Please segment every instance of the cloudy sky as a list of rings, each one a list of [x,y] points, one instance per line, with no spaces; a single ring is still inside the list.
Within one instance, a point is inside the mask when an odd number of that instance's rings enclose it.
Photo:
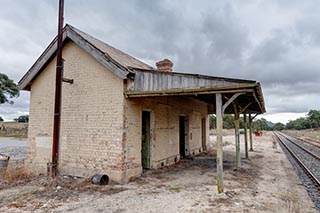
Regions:
[[[90,0],[65,0],[65,22],[70,24],[151,65],[163,58],[170,58],[174,63],[174,71],[256,80],[261,82],[266,104],[267,112],[263,117],[274,122],[280,121],[284,123],[288,120],[305,115],[309,109],[320,109],[320,3],[316,0],[301,1],[297,0],[248,0],[244,1],[178,0],[149,1],[145,0],[110,1]],[[57,17],[58,1],[48,0],[1,0],[0,17],[0,72],[6,74],[12,79],[17,82],[31,66],[57,33]],[[19,115],[28,113],[29,107],[29,92],[21,92],[20,98],[16,99],[14,105],[0,105],[0,115],[7,120],[11,120]]]

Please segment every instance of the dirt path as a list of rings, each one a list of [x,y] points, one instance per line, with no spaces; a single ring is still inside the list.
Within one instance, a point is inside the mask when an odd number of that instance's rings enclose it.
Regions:
[[[174,166],[150,172],[135,181],[125,185],[94,186],[82,180],[69,178],[63,178],[55,181],[49,180],[45,177],[38,177],[25,184],[20,184],[16,186],[0,185],[0,212],[15,212],[32,211],[41,212],[46,211],[63,212],[67,211],[76,212],[317,212],[295,173],[279,147],[272,143],[271,133],[261,137],[255,137],[254,152],[249,152],[250,160],[242,160],[242,168],[236,171],[234,169],[235,152],[233,136],[226,136],[224,150],[224,177],[225,193],[218,194],[215,180],[216,174],[214,144],[212,139],[211,153],[197,157],[193,160],[185,160]]]

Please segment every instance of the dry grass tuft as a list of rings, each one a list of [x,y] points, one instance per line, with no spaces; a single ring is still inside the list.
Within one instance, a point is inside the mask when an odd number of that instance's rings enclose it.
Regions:
[[[277,142],[274,136],[272,137],[273,141],[272,139],[273,146],[272,147],[273,149],[277,149]]]
[[[170,189],[169,190],[177,192],[180,192],[181,188],[176,186],[172,186],[168,188]]]
[[[6,172],[2,172],[1,177],[2,181],[0,182],[0,189],[2,188],[2,185],[6,185],[17,184],[27,182],[36,176],[34,174],[28,171],[23,168],[16,168],[14,169],[8,169]],[[1,184],[2,183],[3,181],[3,184]]]
[[[284,191],[280,196],[280,198],[286,203],[280,211],[281,212],[296,213],[303,212],[303,205],[300,200],[300,197],[291,191],[287,190],[289,191]]]

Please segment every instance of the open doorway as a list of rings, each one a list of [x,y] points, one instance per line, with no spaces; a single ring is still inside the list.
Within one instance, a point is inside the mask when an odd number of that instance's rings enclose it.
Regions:
[[[141,157],[142,165],[143,169],[150,169],[151,167],[151,112],[147,111],[142,111],[142,142]]]
[[[187,148],[187,139],[188,135],[187,122],[187,117],[183,115],[179,116],[179,149],[180,157],[182,158],[186,156]]]
[[[202,143],[202,147],[203,151],[206,151],[207,150],[206,143],[206,118],[202,118],[201,121],[201,133]]]

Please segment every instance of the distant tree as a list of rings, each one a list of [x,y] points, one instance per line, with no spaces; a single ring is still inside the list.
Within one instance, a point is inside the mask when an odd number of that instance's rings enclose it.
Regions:
[[[223,115],[223,128],[226,129],[230,129],[234,128],[234,116],[232,115],[227,114]],[[216,127],[216,116],[214,115],[210,115],[209,120],[210,127],[211,129],[215,129]]]
[[[0,115],[0,121],[4,121],[4,120]]]
[[[210,129],[215,129],[216,127],[216,116],[212,114],[209,116],[209,123]]]
[[[227,114],[223,115],[223,128],[226,129],[233,129],[234,127],[234,115],[230,114]],[[216,116],[214,115],[210,115],[209,120],[210,127],[211,129],[215,129],[216,127]],[[240,117],[240,126],[242,129],[244,125],[243,118],[244,117]]]
[[[19,117],[14,119],[14,121],[21,123],[28,123],[29,119],[29,115],[21,115],[23,116],[19,116]]]
[[[277,124],[276,122],[272,128],[272,130],[279,131],[284,130],[285,129],[285,125],[279,122]]]
[[[9,99],[20,96],[19,95],[19,90],[17,86],[13,81],[14,80],[9,79],[7,75],[2,73],[0,73],[0,104],[7,103],[11,104],[15,103],[11,100],[9,100]]]
[[[269,126],[268,125],[267,120],[263,118],[259,119],[257,119],[252,122],[252,126],[254,130],[270,130]]]
[[[320,127],[320,111],[316,110],[310,110],[307,115],[307,117],[309,124],[310,128],[316,128]]]
[[[226,129],[231,129],[235,128],[234,123],[234,116],[230,114],[225,114],[223,117],[223,128]]]
[[[287,124],[286,125],[286,129],[290,129],[288,130],[293,129],[294,129],[294,125],[295,127],[294,122],[293,120],[289,120]]]
[[[289,121],[286,126],[287,129],[292,129],[299,130],[306,129],[310,128],[310,123],[308,119],[309,118],[304,118],[302,117],[297,119],[292,121],[292,120]]]

